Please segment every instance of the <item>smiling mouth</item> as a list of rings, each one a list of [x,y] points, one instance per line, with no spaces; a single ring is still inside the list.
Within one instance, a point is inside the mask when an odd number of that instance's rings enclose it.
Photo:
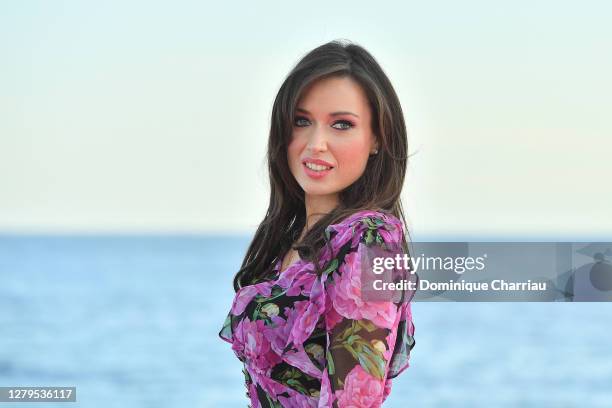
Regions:
[[[309,169],[315,171],[323,171],[330,170],[334,167],[322,165],[309,162],[307,162],[303,164]]]

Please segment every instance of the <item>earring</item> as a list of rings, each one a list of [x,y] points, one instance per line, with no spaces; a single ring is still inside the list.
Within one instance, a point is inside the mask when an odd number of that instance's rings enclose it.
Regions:
[[[371,153],[374,155],[378,154],[378,149],[376,149]]]

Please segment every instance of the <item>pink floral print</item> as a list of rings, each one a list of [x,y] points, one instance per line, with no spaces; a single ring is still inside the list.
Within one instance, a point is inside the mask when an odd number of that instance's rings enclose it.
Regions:
[[[330,225],[325,229],[331,245],[322,249],[321,258],[326,271],[318,276],[312,263],[300,260],[279,274],[280,258],[274,266],[274,278],[244,287],[237,292],[230,311],[219,335],[231,344],[234,352],[244,365],[245,383],[252,407],[379,407],[391,391],[391,380],[407,368],[410,352],[414,346],[414,329],[409,302],[395,303],[391,301],[363,301],[361,294],[361,254],[368,246],[398,244],[403,240],[403,225],[394,215],[380,211],[359,211],[337,224]]]

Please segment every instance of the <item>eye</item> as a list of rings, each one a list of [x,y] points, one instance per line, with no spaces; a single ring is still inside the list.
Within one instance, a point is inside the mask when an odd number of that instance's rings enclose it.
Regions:
[[[304,127],[308,125],[309,124],[309,120],[306,118],[301,116],[297,116],[294,121],[294,125],[298,127]]]
[[[340,121],[336,121],[332,126],[333,127],[336,129],[341,130],[347,130],[353,127],[355,125],[351,122],[346,120],[338,120]],[[338,125],[340,126],[335,126]]]

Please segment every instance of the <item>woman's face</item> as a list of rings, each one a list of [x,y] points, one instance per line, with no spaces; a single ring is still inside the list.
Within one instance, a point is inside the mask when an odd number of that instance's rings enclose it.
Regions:
[[[366,95],[359,84],[349,77],[331,77],[319,80],[308,87],[297,104],[291,142],[288,147],[288,158],[290,170],[298,183],[307,195],[335,195],[356,181],[364,172],[369,155],[376,149],[376,141],[371,129],[371,113]]]

